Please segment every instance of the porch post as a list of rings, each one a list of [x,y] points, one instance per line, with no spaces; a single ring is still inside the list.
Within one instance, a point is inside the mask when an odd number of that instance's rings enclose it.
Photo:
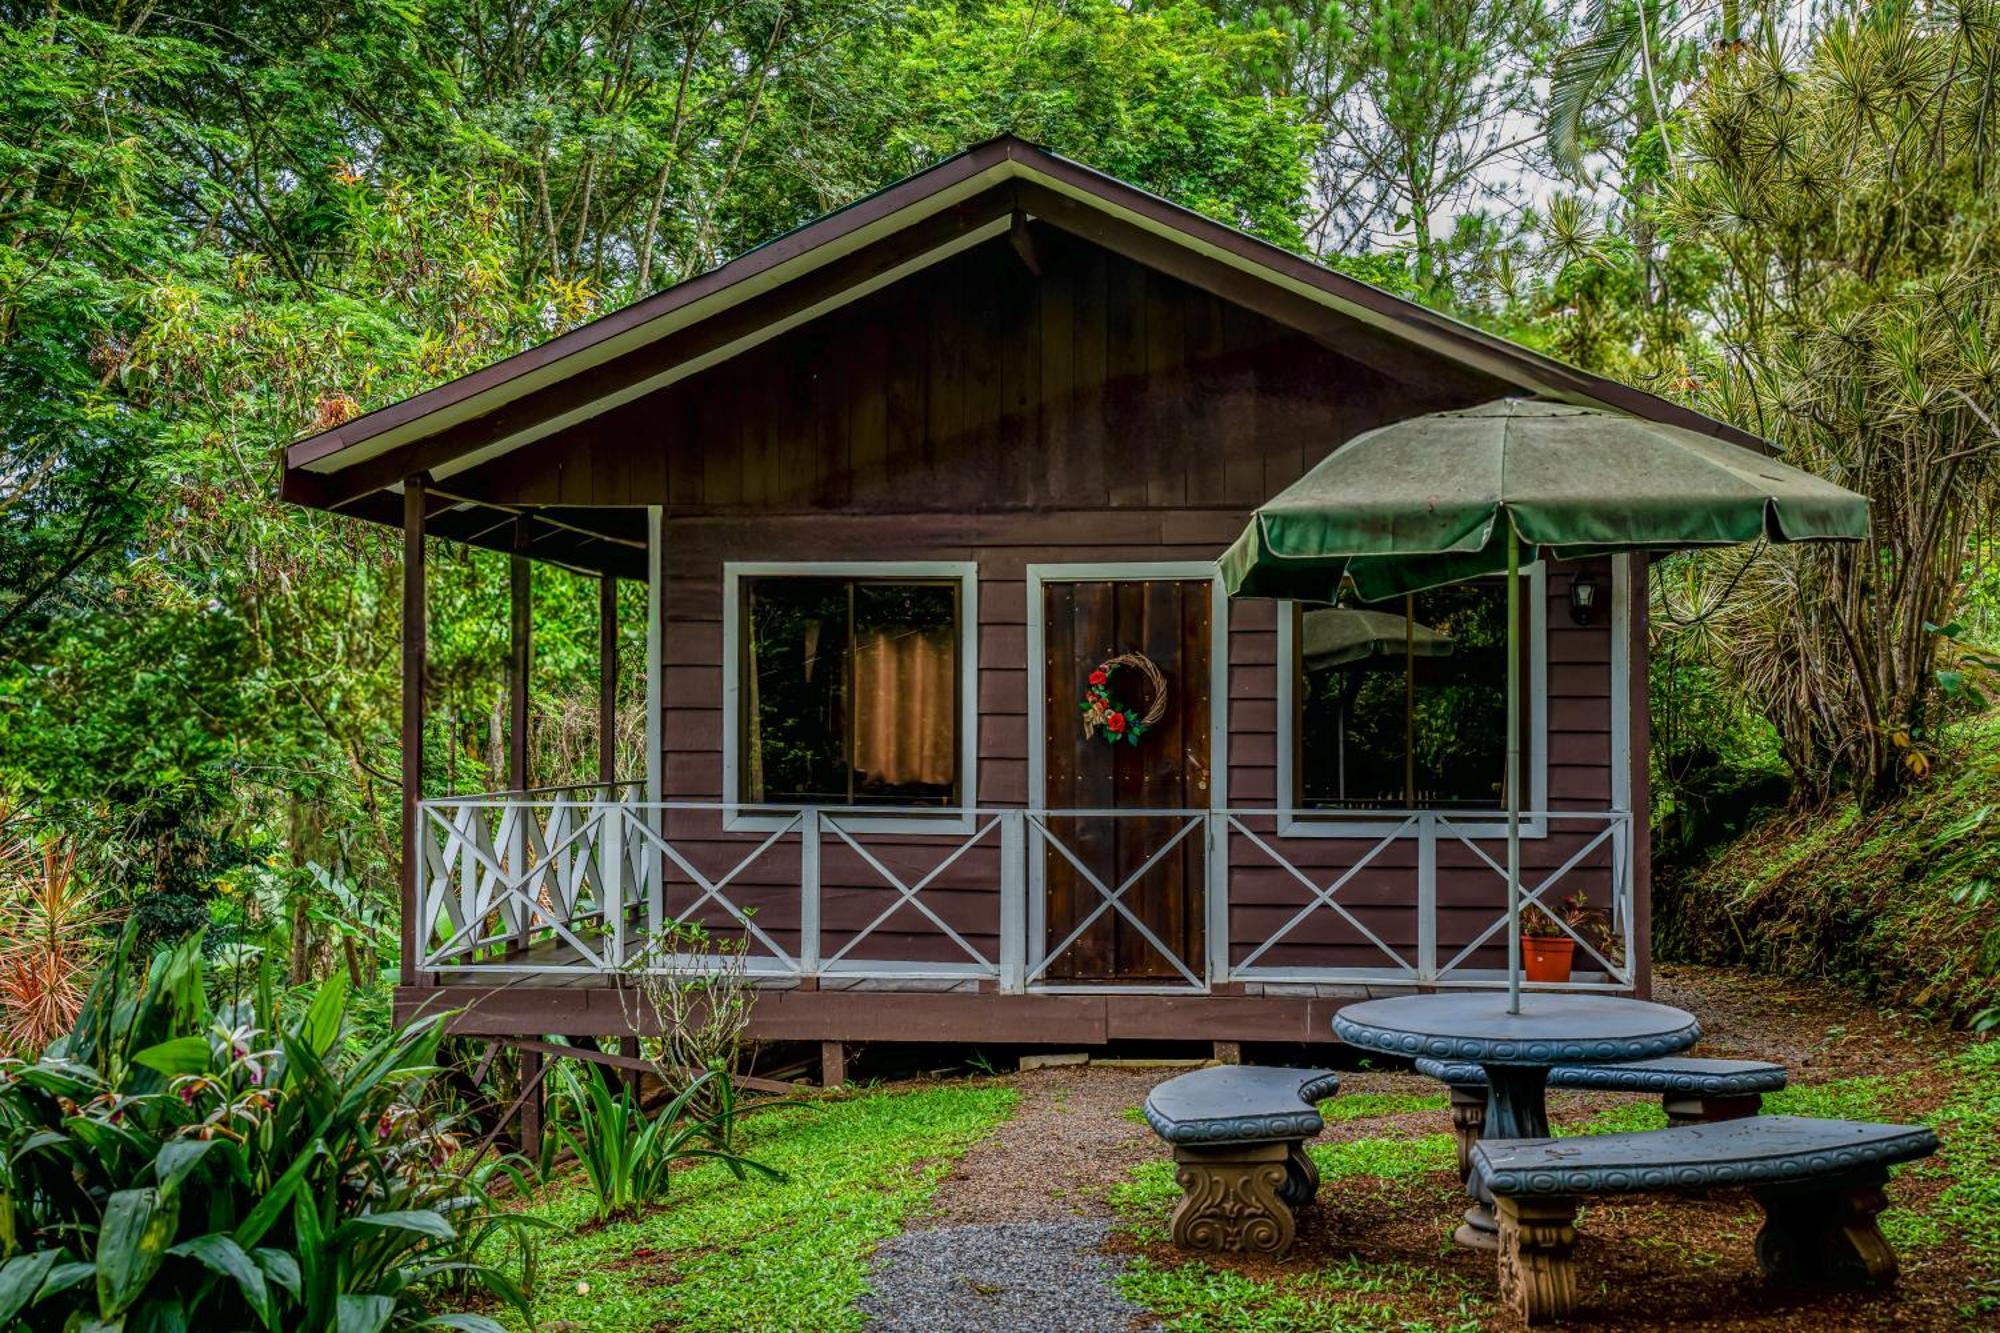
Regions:
[[[650,808],[645,817],[655,837],[666,838],[664,814],[657,808],[663,797],[663,622],[667,556],[663,508],[655,504],[647,510],[647,607],[644,754],[645,801]],[[657,936],[663,925],[665,860],[656,847],[647,849],[641,870],[646,885],[647,927],[650,936]]]
[[[532,566],[526,554],[531,538],[531,521],[524,513],[514,519],[513,552],[509,560],[510,598],[510,625],[508,673],[510,725],[507,786],[513,791],[523,791],[530,785],[529,732],[529,680],[532,667]]]
[[[617,609],[618,591],[614,575],[604,574],[599,580],[599,619],[598,780],[607,785],[617,782],[616,725],[619,655]]]
[[[598,844],[615,965],[623,967],[628,959],[627,935],[630,913],[626,903],[625,865],[627,840],[623,809],[617,788],[616,719],[619,656],[617,609],[618,591],[615,576],[608,573],[599,576],[599,614],[598,781],[605,786],[597,801],[601,821]],[[626,1071],[625,1084],[636,1098],[638,1091],[636,1074]],[[636,1048],[625,1052],[636,1056]]]
[[[1650,727],[1649,650],[1648,553],[1641,551],[1614,560],[1614,600],[1622,594],[1629,629],[1625,718],[1614,718],[1614,727],[1624,724],[1629,775],[1626,791],[1630,822],[1627,843],[1631,860],[1629,879],[1632,947],[1627,962],[1632,975],[1634,991],[1639,998],[1651,998],[1650,897],[1650,797],[1649,764]]]
[[[401,775],[402,855],[400,883],[400,984],[413,987],[417,979],[421,825],[425,708],[424,685],[427,642],[425,540],[426,476],[419,474],[405,478],[403,500],[404,551],[403,556],[401,686],[402,692],[401,735],[402,764]]]

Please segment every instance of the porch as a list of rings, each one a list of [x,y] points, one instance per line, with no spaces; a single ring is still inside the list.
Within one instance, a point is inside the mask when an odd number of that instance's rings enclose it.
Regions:
[[[548,1020],[549,989],[612,988],[635,971],[714,971],[724,959],[652,944],[671,921],[694,923],[735,951],[759,987],[794,992],[794,1004],[831,992],[915,995],[1209,997],[1334,1001],[1415,988],[1479,988],[1505,985],[1504,849],[1491,816],[1433,810],[1371,811],[1362,837],[1314,836],[1310,860],[1280,830],[1296,813],[1271,809],[1090,809],[999,807],[946,811],[934,822],[882,819],[882,810],[642,800],[636,783],[426,800],[421,806],[417,977],[406,1002],[530,989]],[[1581,888],[1604,909],[1610,940],[1570,932],[1577,966],[1565,990],[1634,990],[1633,842],[1628,811],[1532,811],[1546,854],[1523,884],[1527,902],[1549,905]],[[1166,890],[1179,895],[1184,919],[1135,905]],[[1055,877],[1078,891],[1051,899]]]

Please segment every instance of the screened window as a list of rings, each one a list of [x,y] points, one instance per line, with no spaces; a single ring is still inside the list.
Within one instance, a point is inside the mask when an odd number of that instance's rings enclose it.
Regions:
[[[1333,810],[1408,809],[1497,810],[1505,805],[1506,681],[1506,601],[1504,580],[1450,586],[1368,606],[1294,607],[1296,804],[1301,808]],[[1524,784],[1531,769],[1530,702],[1525,674],[1521,700]],[[1529,579],[1521,580],[1524,663],[1529,641]]]
[[[738,799],[758,804],[947,807],[961,804],[961,720],[962,586],[959,580],[763,575],[739,579],[737,618],[740,635]]]

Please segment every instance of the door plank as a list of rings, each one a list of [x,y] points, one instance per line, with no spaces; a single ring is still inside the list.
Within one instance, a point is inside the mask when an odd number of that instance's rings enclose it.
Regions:
[[[1050,808],[1205,810],[1213,771],[1209,745],[1210,584],[1200,580],[1098,580],[1047,585],[1044,593],[1045,635],[1045,798]],[[1083,738],[1077,703],[1090,668],[1105,658],[1136,649],[1152,659],[1167,679],[1168,710],[1137,746]],[[1120,900],[1192,971],[1201,969],[1205,845],[1197,830],[1149,868]],[[1075,982],[1178,982],[1181,972],[1115,908],[1099,919],[1049,965],[1048,979]],[[1051,819],[1050,831],[1113,890],[1181,831],[1190,816],[1124,819]],[[1054,948],[1103,900],[1059,851],[1045,856],[1047,947]],[[1128,672],[1120,681],[1120,696],[1143,712],[1148,703],[1143,685]]]

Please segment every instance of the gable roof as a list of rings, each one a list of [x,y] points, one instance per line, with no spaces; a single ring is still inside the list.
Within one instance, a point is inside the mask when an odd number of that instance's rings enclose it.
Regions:
[[[698,372],[809,319],[1036,218],[1168,271],[1320,337],[1343,353],[1362,343],[1378,357],[1443,360],[1518,393],[1607,408],[1687,427],[1755,450],[1767,447],[1759,438],[1670,401],[1572,366],[1330,269],[1012,136],[986,141],[794,230],[715,268],[513,356],[295,443],[286,450],[283,495],[296,502],[400,523],[400,507],[387,503],[403,477],[422,472],[439,481]]]

